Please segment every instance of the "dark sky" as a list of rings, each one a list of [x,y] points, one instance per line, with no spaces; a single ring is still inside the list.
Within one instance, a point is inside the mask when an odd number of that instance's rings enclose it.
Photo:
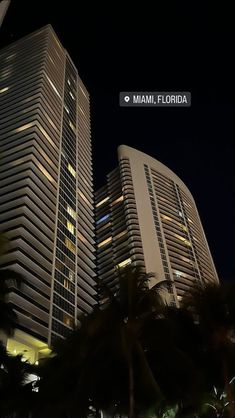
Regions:
[[[108,172],[114,168],[117,162],[116,147],[122,143],[135,147],[161,161],[178,174],[190,189],[196,201],[202,221],[220,278],[235,279],[234,247],[235,227],[235,127],[235,79],[233,14],[225,3],[222,9],[204,0],[202,8],[190,1],[168,1],[140,2],[140,7],[134,2],[99,2],[99,7],[93,8],[96,2],[68,0],[62,2],[13,0],[1,30],[1,45],[5,45],[48,23],[52,24],[62,43],[70,54],[91,96],[92,135],[94,163],[94,177],[96,187],[102,185]],[[137,108],[118,108],[118,91],[192,91],[192,107],[183,109]]]

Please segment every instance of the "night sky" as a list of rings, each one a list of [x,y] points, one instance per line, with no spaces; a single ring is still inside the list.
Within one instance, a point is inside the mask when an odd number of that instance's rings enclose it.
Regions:
[[[106,174],[117,165],[116,149],[119,144],[130,145],[156,158],[173,170],[187,185],[195,198],[217,270],[221,279],[235,280],[235,254],[234,250],[235,228],[235,163],[235,84],[234,42],[233,15],[232,10],[220,9],[203,2],[203,8],[193,7],[192,1],[154,1],[155,9],[146,0],[139,6],[128,1],[123,5],[119,2],[100,3],[94,10],[95,2],[67,0],[60,4],[56,1],[35,1],[13,0],[1,30],[1,47],[50,22],[78,69],[79,73],[91,96],[91,115],[95,187],[99,187],[104,183]],[[119,91],[192,91],[192,107],[179,109],[173,108],[119,108]]]

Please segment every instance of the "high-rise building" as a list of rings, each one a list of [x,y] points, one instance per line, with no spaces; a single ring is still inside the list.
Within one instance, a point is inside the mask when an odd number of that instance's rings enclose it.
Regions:
[[[10,4],[10,0],[1,0],[0,3],[0,28],[2,24],[7,11]]]
[[[165,281],[165,290],[169,302],[177,306],[184,293],[198,282],[205,283],[218,281],[217,275],[200,219],[194,200],[190,192],[180,178],[164,165],[148,155],[127,146],[122,145],[118,149],[119,166],[107,176],[107,184],[98,190],[96,196],[97,270],[98,279],[107,284],[114,290],[117,286],[117,270],[130,264],[141,267],[148,273],[153,273],[150,283],[150,287]]]
[[[0,189],[0,231],[6,233],[10,241],[10,249],[1,261],[3,267],[7,267],[22,273],[24,279],[20,288],[13,288],[10,296],[10,300],[19,318],[20,326],[15,335],[15,340],[9,340],[8,347],[21,350],[24,344],[37,349],[41,352],[59,336],[66,336],[80,314],[90,312],[96,301],[95,286],[93,196],[90,127],[89,95],[70,57],[59,41],[52,27],[48,25],[8,46],[0,51]]]

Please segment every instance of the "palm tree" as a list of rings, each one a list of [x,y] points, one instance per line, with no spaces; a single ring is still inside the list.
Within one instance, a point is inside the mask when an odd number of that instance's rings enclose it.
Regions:
[[[182,302],[182,306],[191,314],[199,330],[201,341],[201,349],[200,353],[203,364],[208,390],[212,391],[215,387],[223,390],[228,402],[227,407],[230,418],[234,418],[235,414],[234,401],[234,397],[232,391],[231,381],[235,375],[235,301],[235,284],[223,282],[219,284],[208,284],[196,287],[187,295]]]
[[[4,347],[0,345],[0,396],[0,416],[3,418],[23,418],[30,417],[30,412],[34,403],[34,398],[37,394],[32,391],[33,387],[32,381],[28,377],[35,373],[35,367],[26,362],[22,362],[22,356],[13,356],[9,355]]]
[[[127,414],[131,418],[136,417],[138,413],[152,405],[156,405],[164,397],[148,363],[142,339],[143,330],[146,323],[159,316],[163,308],[160,298],[155,291],[148,288],[148,276],[137,270],[126,269],[119,274],[119,292],[115,295],[107,288],[101,288],[109,300],[103,309],[95,308],[91,314],[80,318],[82,324],[69,337],[56,348],[56,354],[41,371],[41,384],[39,392],[40,404],[44,404],[43,416],[55,416],[86,417],[91,406],[96,410],[103,410]],[[53,394],[50,393],[53,387]]]

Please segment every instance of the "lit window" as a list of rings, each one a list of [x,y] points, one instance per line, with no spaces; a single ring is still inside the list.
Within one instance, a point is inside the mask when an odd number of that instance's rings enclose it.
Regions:
[[[81,112],[84,116],[86,116],[84,112],[80,106],[78,104],[78,107]]]
[[[78,233],[78,239],[79,239],[84,243],[89,244],[88,240],[79,232]]]
[[[97,221],[97,225],[109,218],[110,215],[108,214],[104,216],[98,220]]]
[[[69,93],[72,99],[75,101],[75,98],[71,91],[69,91]]]
[[[72,218],[75,219],[76,219],[76,213],[71,207],[67,205],[67,211]]]
[[[180,217],[183,217],[183,215],[181,211],[178,212]]]
[[[12,53],[12,54],[6,57],[6,61],[8,61],[14,57],[15,55],[16,57],[16,53]]]
[[[59,98],[61,99],[61,97],[58,91],[55,86],[51,80],[47,75],[46,73],[46,77],[49,83]]]
[[[106,239],[98,244],[98,248],[102,247],[103,246],[104,246],[112,241],[112,237],[110,237]]]
[[[6,87],[1,89],[0,88],[0,93],[2,93],[6,92],[9,88],[10,87]]]
[[[177,295],[178,302],[179,301],[183,300],[182,299],[182,296]]]
[[[188,217],[188,221],[193,224],[193,221],[189,218]]]
[[[78,193],[87,204],[87,205],[91,206],[91,204],[87,198],[86,197],[81,190],[78,190]]]
[[[121,196],[118,198],[113,202],[112,201],[112,205],[114,205],[122,201],[123,201],[123,196]]]
[[[69,120],[69,125],[73,132],[76,134],[76,129],[72,122]]]
[[[123,236],[127,233],[127,230],[125,230],[123,231],[118,234],[117,234],[115,238],[117,239]]]
[[[75,277],[75,274],[71,271],[69,271],[69,279],[72,281],[74,281]]]
[[[71,327],[72,327],[73,323],[73,322],[72,318],[65,314],[64,315],[63,323],[68,326]]]
[[[131,263],[131,259],[129,258],[123,261],[116,265],[118,266],[115,267],[122,268],[130,264]]]
[[[67,80],[69,87],[71,84],[71,83],[69,79]]]
[[[76,173],[72,166],[69,164],[68,165],[68,169],[71,174],[75,177],[76,177]]]
[[[67,105],[64,104],[64,107],[67,113],[69,114],[70,113],[68,108]]]
[[[86,98],[88,101],[88,98],[86,94],[80,84],[79,87],[83,94]]]
[[[37,163],[37,165],[40,170],[50,182],[54,183],[54,179],[52,177],[44,167],[39,163]]]
[[[73,234],[74,234],[74,230],[75,230],[74,226],[71,222],[67,221],[67,227],[69,231]]]
[[[14,132],[20,132],[25,130],[33,126],[34,124],[34,122],[30,122],[32,123],[29,123],[15,129]]]
[[[70,288],[70,284],[68,280],[65,278],[64,279],[64,286],[67,290],[68,289]]]
[[[103,204],[104,203],[108,201],[109,199],[109,197],[107,197],[105,198],[98,203],[96,204],[96,208],[97,208]]]
[[[75,254],[76,252],[76,248],[74,244],[67,238],[65,238],[65,244],[68,249]]]

